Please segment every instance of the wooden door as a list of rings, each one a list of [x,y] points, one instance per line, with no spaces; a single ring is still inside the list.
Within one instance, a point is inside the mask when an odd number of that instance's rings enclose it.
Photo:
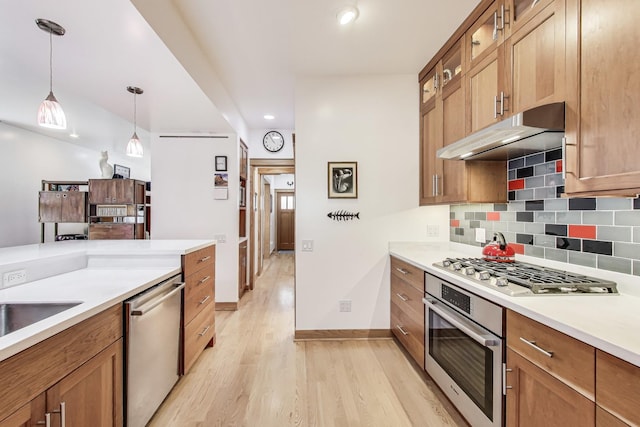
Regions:
[[[577,426],[586,427],[595,425],[595,403],[521,356],[508,347],[507,352],[507,372],[506,383],[507,387],[506,402],[506,425],[523,427],[532,426],[558,427]]]
[[[512,113],[520,112],[543,104],[565,100],[564,92],[565,78],[565,0],[556,0],[534,16],[516,30],[508,41],[506,52],[506,62],[510,64],[509,75]],[[518,23],[525,19],[525,14]]]
[[[8,417],[0,421],[0,427],[34,427],[45,424],[45,393],[39,395],[30,402],[23,406]]]
[[[85,192],[63,192],[62,196],[61,213],[61,217],[59,222],[85,222],[85,217],[86,203]]]
[[[41,191],[39,194],[39,222],[60,222],[61,216],[62,192],[52,191]]]
[[[295,194],[292,192],[279,191],[276,192],[277,208],[277,227],[277,250],[295,250]]]
[[[432,204],[437,202],[438,192],[439,186],[437,180],[442,177],[442,173],[441,169],[442,161],[436,157],[436,152],[442,145],[442,103],[440,98],[436,97],[430,101],[421,112],[420,131],[421,138],[420,145],[420,205],[425,205]]]
[[[503,48],[494,50],[468,72],[466,76],[467,85],[467,116],[469,121],[468,126],[469,134],[497,122],[502,119],[500,106],[500,102],[502,98],[499,89],[499,79],[501,68],[499,50],[503,52]]]
[[[443,88],[442,103],[442,132],[443,146],[454,143],[465,136],[465,102],[464,87],[462,84],[462,79],[458,79]],[[467,185],[466,162],[455,160],[440,160],[442,164],[441,194],[440,201],[445,203],[460,202],[466,201],[467,197]]]
[[[637,43],[640,38],[640,26],[637,19],[640,14],[640,2],[636,0],[621,0],[605,7],[601,1],[591,0],[567,0],[567,93],[566,116],[566,172],[565,191],[570,194],[633,195],[640,193],[640,167],[638,161],[638,142],[640,135],[640,72],[640,60]]]
[[[239,243],[239,263],[238,267],[239,271],[238,284],[238,298],[242,297],[247,287],[247,241]]]
[[[46,392],[47,412],[59,411],[62,403],[64,403],[66,415],[66,426],[118,427],[123,425],[122,390],[123,375],[122,366],[123,351],[122,338],[108,347],[53,386]],[[52,414],[52,427],[60,427],[60,414]]]

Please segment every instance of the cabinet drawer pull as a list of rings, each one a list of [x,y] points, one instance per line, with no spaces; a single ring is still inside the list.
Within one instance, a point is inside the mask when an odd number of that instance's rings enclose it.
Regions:
[[[553,357],[553,352],[552,352],[545,350],[537,345],[536,346],[536,341],[530,341],[520,336],[520,340],[548,357]]]
[[[210,297],[208,294],[204,299],[199,302],[199,305],[201,305],[205,303]]]
[[[211,259],[211,256],[207,256],[202,258],[198,261],[199,263],[204,262],[208,260]]]
[[[409,335],[409,333],[405,331],[402,327],[403,326],[397,325],[396,324],[396,328],[400,330],[401,333],[405,336]]]
[[[396,267],[396,270],[403,274],[404,275],[410,274],[408,273],[410,272],[399,267]]]
[[[63,402],[60,402],[60,409],[54,410],[50,412],[54,413],[59,413],[61,418],[60,425],[62,427],[66,427],[66,404],[63,400]]]
[[[198,286],[199,285],[207,281],[211,278],[211,276],[207,276],[205,277],[198,282]]]
[[[403,295],[399,293],[395,294],[403,301],[405,302],[408,301],[408,298]]]
[[[204,328],[204,330],[197,335],[201,336],[204,336],[210,328],[212,326],[208,325]]]

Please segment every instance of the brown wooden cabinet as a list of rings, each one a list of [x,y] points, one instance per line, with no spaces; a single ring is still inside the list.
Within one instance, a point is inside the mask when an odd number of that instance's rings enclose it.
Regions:
[[[181,374],[187,373],[205,348],[214,346],[215,340],[215,246],[211,245],[183,256],[182,261],[183,276],[185,281],[184,296],[183,300],[182,341]]]
[[[514,0],[516,13],[514,23],[510,26],[511,34],[505,46],[505,59],[506,65],[504,82],[507,99],[506,107],[512,115],[540,105],[565,101],[565,0],[546,1],[534,3],[530,0]]]
[[[391,302],[390,309],[391,329],[398,340],[411,355],[420,367],[424,369],[425,345],[425,334],[424,307],[422,300],[424,293],[424,271],[395,257],[391,257]]]
[[[89,181],[89,239],[144,239],[146,226],[146,182],[130,179],[96,179]]]
[[[637,41],[640,37],[640,29],[637,18],[640,14],[640,2],[633,0],[620,0],[614,4],[583,0],[567,0],[566,17],[567,47],[566,51],[567,69],[566,133],[566,171],[565,192],[574,195],[635,195],[640,193],[640,166],[637,161],[638,147],[640,99],[637,95],[640,91],[640,60],[637,53]]]
[[[507,351],[506,374],[506,421],[508,426],[555,426],[564,427],[568,425],[595,426],[595,406],[594,402],[595,390],[595,348],[526,317],[509,310],[507,310]]]
[[[66,426],[79,426],[118,427],[123,425],[123,389],[122,306],[118,304],[11,357],[0,362],[0,383],[4,385],[0,390],[0,426],[4,427],[44,425],[45,417],[48,413],[53,426],[60,425],[62,403],[65,411]]]
[[[86,192],[76,191],[41,191],[39,194],[39,222],[46,223],[81,223],[86,222]]]
[[[587,398],[524,357],[519,354],[511,348],[507,348],[507,375],[506,382],[508,387],[506,397],[506,425],[524,427],[555,426],[559,427],[576,426],[586,427],[595,425],[595,409],[593,401]]]
[[[239,257],[238,272],[239,270],[238,279],[238,298],[241,298],[248,287],[247,277],[248,279],[247,269],[248,263],[247,265],[248,247],[246,239],[245,241],[239,243]]]
[[[640,425],[640,412],[638,406],[638,399],[640,395],[640,368],[627,362],[597,349],[596,354],[596,402],[599,408],[597,419],[597,425]]]

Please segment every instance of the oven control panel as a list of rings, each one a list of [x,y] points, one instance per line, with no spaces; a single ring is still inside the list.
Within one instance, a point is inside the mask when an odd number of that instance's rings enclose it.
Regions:
[[[454,306],[470,315],[471,313],[471,299],[469,295],[462,293],[443,283],[441,283],[441,298],[449,303]]]

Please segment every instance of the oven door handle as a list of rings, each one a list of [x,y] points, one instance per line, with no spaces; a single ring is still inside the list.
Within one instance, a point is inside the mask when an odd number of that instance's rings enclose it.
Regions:
[[[499,345],[499,343],[497,339],[491,335],[483,335],[473,330],[478,327],[465,319],[460,319],[456,313],[445,307],[438,307],[435,300],[430,300],[423,298],[422,300],[425,305],[439,315],[448,322],[459,329],[464,333],[484,347],[493,347]]]

